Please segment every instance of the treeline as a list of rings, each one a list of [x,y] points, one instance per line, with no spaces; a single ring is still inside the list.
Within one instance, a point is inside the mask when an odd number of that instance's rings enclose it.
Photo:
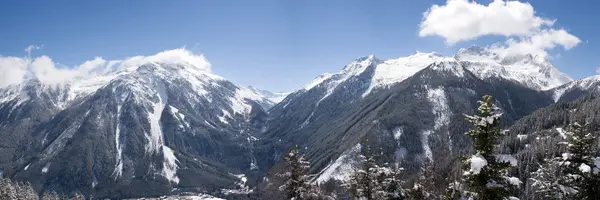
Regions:
[[[65,197],[67,196],[60,195],[53,191],[48,191],[44,193],[40,196],[33,188],[29,183],[14,182],[9,179],[4,178],[0,180],[0,200],[39,200],[37,199],[44,200],[84,200],[86,199],[82,194],[78,193],[70,197]]]
[[[520,178],[517,159],[511,155],[498,153],[500,141],[506,132],[500,129],[501,110],[493,104],[492,96],[486,95],[481,100],[475,115],[465,117],[472,127],[466,134],[471,137],[472,147],[470,153],[458,157],[457,172],[453,177],[443,177],[448,184],[444,188],[440,188],[439,177],[433,169],[436,163],[425,162],[416,180],[406,181],[409,175],[404,174],[399,161],[392,163],[379,163],[377,157],[381,152],[372,152],[367,140],[363,143],[359,163],[347,179],[337,186],[343,189],[343,193],[326,192],[323,188],[314,184],[314,177],[307,172],[310,166],[296,146],[284,158],[286,162],[285,173],[280,174],[284,182],[279,188],[286,199],[301,200],[322,200],[345,199],[372,200],[419,200],[423,199],[440,200],[518,200],[519,198],[527,200],[546,199],[572,199],[583,200],[600,199],[600,158],[598,158],[598,144],[597,135],[590,131],[589,124],[584,120],[571,123],[564,133],[566,141],[554,145],[564,145],[566,152],[538,163],[535,171],[527,178]]]

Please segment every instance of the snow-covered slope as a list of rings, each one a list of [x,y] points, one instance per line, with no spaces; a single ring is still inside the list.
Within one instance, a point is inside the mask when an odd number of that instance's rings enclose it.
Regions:
[[[176,49],[158,53],[158,54],[150,56],[137,56],[121,61],[114,71],[101,74],[95,76],[77,79],[68,79],[62,82],[43,83],[34,79],[19,85],[11,85],[5,88],[0,88],[0,103],[18,99],[22,101],[29,98],[28,94],[23,92],[27,86],[29,82],[34,81],[40,84],[39,90],[34,92],[38,95],[41,93],[46,93],[50,91],[57,91],[55,103],[59,108],[63,109],[73,102],[86,97],[109,84],[118,80],[127,80],[131,81],[132,78],[139,78],[143,79],[141,83],[150,83],[149,78],[158,78],[170,82],[181,81],[191,85],[194,90],[196,100],[200,98],[210,99],[207,89],[227,80],[210,72],[211,65],[203,55],[195,55],[184,49]],[[249,105],[245,99],[271,104],[273,99],[282,98],[279,96],[273,96],[267,97],[252,88],[248,88],[240,86],[234,86],[233,91],[235,94],[231,99],[231,104],[232,108],[240,112]],[[128,85],[134,90],[143,90],[143,85]]]
[[[558,101],[562,99],[573,100],[585,94],[592,93],[596,93],[600,94],[600,75],[595,75],[578,80],[574,81],[568,83],[552,89],[548,92],[551,92],[553,96],[555,101]]]
[[[382,61],[372,55],[359,58],[349,63],[340,71],[336,73],[324,73],[313,80],[303,88],[301,90],[307,91],[315,87],[321,86],[327,88],[327,91],[333,91],[338,85],[352,77],[358,76],[362,74],[371,66],[373,71],[369,78],[369,88],[362,94],[362,98],[368,95],[374,90],[391,86],[402,81],[435,62],[456,62],[463,66],[481,79],[484,80],[491,78],[499,78],[516,82],[534,90],[547,90],[564,84],[573,80],[570,77],[559,71],[549,62],[541,57],[533,56],[530,54],[518,56],[502,57],[483,47],[473,46],[468,48],[460,49],[454,57],[445,57],[435,52],[431,53],[416,52],[410,56]],[[324,98],[328,96],[324,94]]]
[[[407,57],[403,57],[395,59],[391,59],[380,63],[375,67],[375,69],[370,86],[364,94],[363,92],[363,97],[367,95],[374,89],[380,88],[387,87],[400,82],[411,76],[417,72],[423,69],[429,65],[437,61],[452,60],[451,58],[447,58],[440,55],[434,52],[432,53],[423,53],[418,51],[413,54]]]
[[[247,88],[238,86],[210,72],[210,64],[202,55],[195,55],[185,50],[177,49],[150,56],[138,56],[121,61],[115,70],[89,77],[69,79],[61,82],[48,83],[34,78],[19,84],[0,89],[0,137],[8,138],[0,142],[4,148],[0,152],[0,168],[12,177],[30,181],[40,188],[58,188],[64,191],[85,191],[97,197],[116,198],[168,194],[180,185],[193,186],[200,189],[219,185],[225,188],[237,187],[235,174],[250,172],[257,159],[252,156],[252,144],[255,140],[254,133],[261,129],[266,117],[264,106],[272,103],[266,97]],[[133,195],[116,192],[124,188],[135,188],[141,190]],[[153,182],[153,186],[145,190],[148,182]]]
[[[261,139],[265,144],[271,142],[286,148],[285,144],[295,144],[305,147],[310,160],[315,167],[312,172],[318,174],[314,181],[322,183],[332,179],[339,180],[345,178],[352,167],[354,153],[353,149],[361,141],[367,138],[370,144],[381,145],[388,162],[398,157],[402,157],[408,165],[414,167],[427,160],[447,162],[443,156],[449,153],[462,151],[467,145],[464,135],[466,123],[460,116],[473,111],[477,101],[483,94],[492,94],[505,112],[504,121],[509,123],[541,107],[551,104],[552,100],[545,89],[571,81],[569,77],[561,73],[548,62],[527,55],[520,57],[501,57],[484,48],[473,47],[461,50],[454,57],[445,57],[435,53],[426,53],[418,52],[406,57],[387,60],[381,60],[372,55],[357,58],[346,65],[339,72],[322,74],[301,89],[291,94],[281,103],[270,110],[271,117],[266,131],[262,134]],[[266,156],[280,155],[282,153],[270,147]],[[419,168],[411,168],[412,173]]]
[[[484,80],[492,77],[501,78],[514,81],[532,89],[539,90],[547,90],[564,84],[573,81],[570,77],[556,69],[550,62],[543,58],[538,56],[534,56],[531,54],[502,57],[484,48],[475,46],[464,49],[460,49],[454,58],[458,60],[466,63],[464,66],[479,77]]]
[[[254,92],[254,93],[259,94],[270,101],[274,104],[276,104],[282,101],[292,92],[273,92],[256,88],[252,86],[248,86],[247,88]]]

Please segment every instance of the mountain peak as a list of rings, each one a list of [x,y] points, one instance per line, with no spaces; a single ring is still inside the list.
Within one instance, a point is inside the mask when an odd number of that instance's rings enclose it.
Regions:
[[[423,56],[431,58],[438,57],[443,57],[442,55],[436,52],[422,52],[417,50],[410,55],[407,57],[425,57]]]
[[[373,54],[369,54],[369,55],[356,58],[353,62],[361,63],[362,62],[367,62],[378,61],[379,59]]]
[[[470,60],[475,58],[480,59],[484,58],[488,59],[497,60],[499,59],[499,55],[491,51],[486,48],[475,45],[473,45],[467,48],[463,48],[459,49],[459,50],[455,56],[455,58],[461,60],[466,60],[464,59]]]
[[[182,67],[186,71],[194,73],[210,73],[212,67],[211,63],[207,60],[203,54],[194,54],[186,49],[183,48],[168,50],[160,52],[154,55],[148,56],[137,56],[129,58],[121,62],[121,67],[118,69],[128,71],[134,70],[141,66],[148,64],[170,65],[174,65]]]
[[[253,86],[248,86],[247,88],[255,93],[262,95],[262,96],[275,104],[280,102],[286,97],[291,93],[289,92],[273,92],[266,90],[260,89]]]

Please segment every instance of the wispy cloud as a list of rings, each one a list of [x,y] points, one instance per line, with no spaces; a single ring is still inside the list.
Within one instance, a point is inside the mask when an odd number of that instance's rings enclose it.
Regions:
[[[35,45],[29,45],[29,46],[25,48],[25,52],[26,52],[28,56],[30,56],[32,51],[34,50],[38,50],[42,48],[44,46],[42,45],[39,46]]]

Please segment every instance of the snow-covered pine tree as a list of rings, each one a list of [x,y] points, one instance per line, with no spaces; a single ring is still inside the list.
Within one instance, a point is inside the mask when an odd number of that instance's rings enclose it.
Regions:
[[[408,199],[413,200],[425,199],[432,200],[437,200],[441,198],[433,191],[438,190],[435,185],[435,175],[433,170],[433,166],[432,162],[428,160],[423,165],[420,176],[414,184],[412,188],[408,190],[407,195]]]
[[[24,183],[14,182],[8,179],[1,179],[0,182],[0,200],[6,200],[11,199],[9,200],[17,199],[36,200],[38,199],[38,195],[29,183]]]
[[[75,193],[71,199],[72,200],[85,200],[85,196],[82,194],[78,192],[76,193]]]
[[[283,185],[279,186],[280,191],[284,192],[287,199],[296,200],[320,200],[331,199],[331,197],[321,194],[317,187],[310,183],[311,177],[307,174],[310,167],[309,162],[305,160],[303,156],[299,151],[297,146],[294,146],[288,154],[286,154],[284,158],[286,162],[286,172],[280,175],[285,178]]]
[[[561,167],[562,168],[560,159],[556,158],[551,159],[547,159],[536,171],[532,173],[532,177],[530,177],[528,183],[529,187],[533,190],[533,196],[540,199],[555,200],[566,199],[568,195],[563,192],[567,187],[558,183],[563,176]]]
[[[42,197],[42,200],[60,200],[62,199],[56,192],[52,191],[48,191],[44,192],[44,193]]]
[[[1,179],[0,180],[0,200],[10,200],[17,199],[17,195],[16,190],[17,190],[10,179],[3,178]]]
[[[344,184],[352,198],[357,199],[365,199],[370,200],[375,198],[375,194],[377,190],[382,190],[378,185],[374,173],[378,167],[375,162],[375,158],[373,156],[370,151],[370,147],[367,140],[365,140],[362,145],[361,154],[359,157],[363,165],[359,168],[356,168]]]
[[[407,191],[403,187],[405,183],[402,179],[402,174],[403,168],[397,162],[392,168],[382,167],[378,168],[378,176],[381,177],[383,176],[385,178],[383,182],[381,187],[383,187],[383,191],[382,195],[377,195],[387,200],[402,200],[406,199],[407,195]]]
[[[478,103],[480,104],[477,111],[477,115],[471,116],[466,115],[467,120],[474,126],[466,134],[472,138],[473,150],[473,154],[466,159],[466,167],[470,168],[464,173],[462,181],[466,189],[464,193],[468,198],[472,198],[476,200],[502,200],[510,198],[515,199],[514,197],[510,197],[510,189],[521,183],[518,178],[508,176],[508,170],[511,166],[516,166],[517,162],[515,158],[510,155],[496,154],[494,150],[501,135],[500,126],[500,119],[502,114],[499,108],[493,105],[493,98],[489,95],[485,95]]]
[[[17,199],[37,200],[38,198],[38,196],[36,192],[31,185],[32,184],[25,182],[27,183],[15,183],[16,193]]]
[[[391,200],[401,200],[405,199],[406,192],[402,187],[404,183],[401,179],[402,168],[397,164],[393,167],[384,167],[377,165],[374,155],[371,150],[367,140],[365,140],[362,145],[363,148],[359,157],[362,163],[361,168],[355,169],[348,179],[344,184],[353,199],[368,200],[378,200],[382,199]]]
[[[563,153],[561,163],[564,176],[559,181],[561,185],[566,186],[563,190],[575,199],[600,199],[600,180],[597,168],[600,166],[596,166],[597,142],[597,137],[587,130],[590,128],[586,122],[575,122],[571,124],[567,133],[568,138],[567,145],[567,152]]]

